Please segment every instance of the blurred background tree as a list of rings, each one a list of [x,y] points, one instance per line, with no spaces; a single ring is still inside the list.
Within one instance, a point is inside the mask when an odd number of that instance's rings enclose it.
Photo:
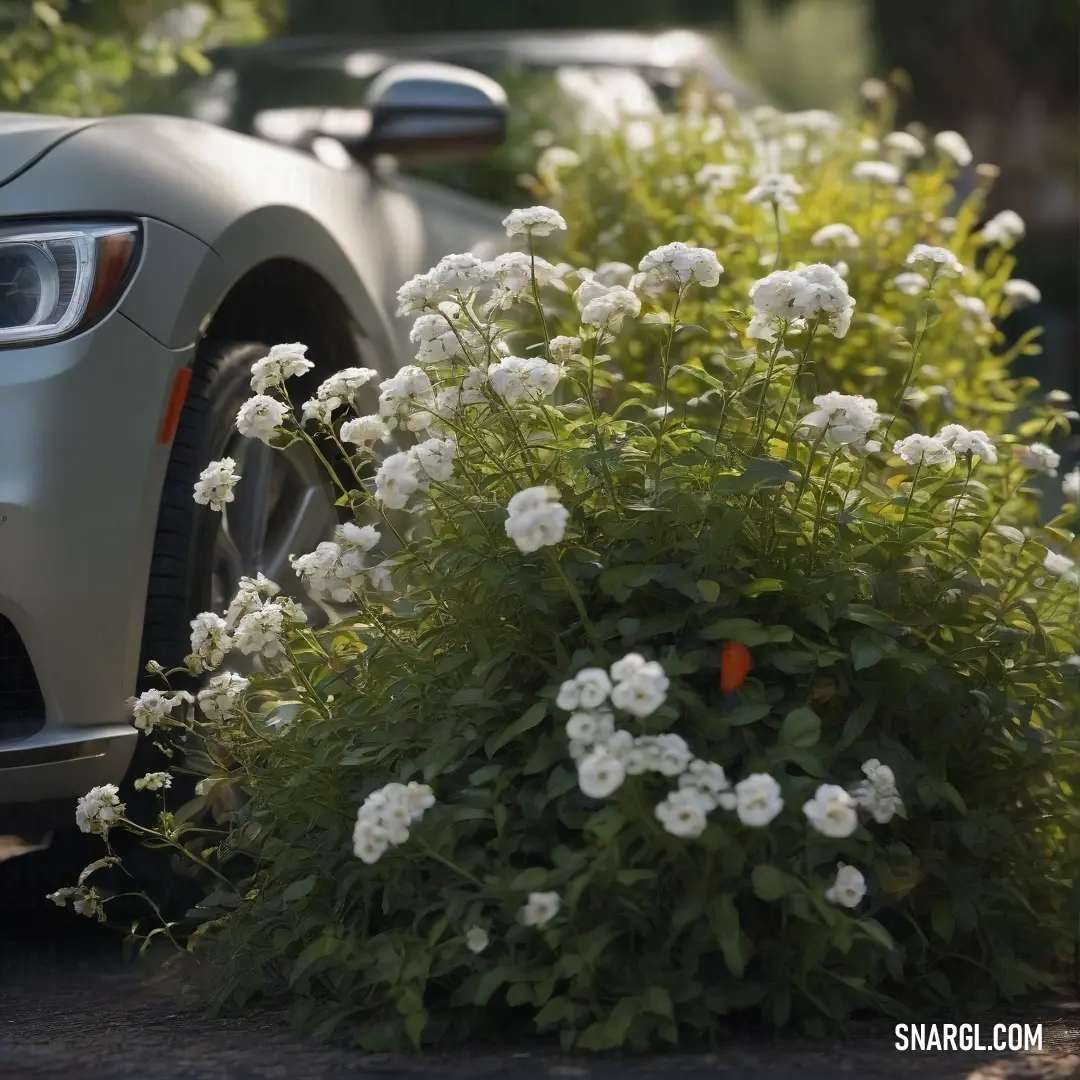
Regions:
[[[99,115],[127,107],[152,108],[166,88],[162,78],[173,75],[182,64],[200,70],[207,65],[202,51],[216,45],[259,40],[283,24],[284,0],[214,0],[181,4],[167,0],[0,0],[0,109],[43,112],[66,115]]]

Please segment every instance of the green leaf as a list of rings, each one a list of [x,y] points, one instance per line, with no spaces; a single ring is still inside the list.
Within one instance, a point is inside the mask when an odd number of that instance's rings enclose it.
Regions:
[[[940,899],[934,901],[931,910],[931,924],[935,933],[945,942],[950,942],[955,932],[955,920],[951,904],[948,900]]]
[[[709,603],[716,603],[719,598],[720,592],[720,587],[718,583],[714,581],[706,579],[702,579],[697,582],[697,588],[702,598]]]
[[[485,745],[485,752],[490,759],[498,750],[513,739],[538,725],[547,714],[548,702],[537,702],[528,709],[524,714],[488,739]]]
[[[721,717],[731,726],[744,726],[760,720],[769,715],[771,708],[767,703],[743,704]]]
[[[699,636],[704,640],[728,640],[740,642],[748,647],[753,647],[769,643],[783,643],[790,642],[795,634],[789,626],[775,626],[767,627],[753,620],[742,618],[730,618],[713,623],[701,630]]]
[[[752,871],[752,882],[755,893],[759,899],[769,902],[777,901],[790,892],[790,884],[785,874],[776,867],[769,864],[760,864]]]
[[[787,714],[782,722],[779,734],[781,742],[793,747],[805,749],[814,746],[821,738],[821,719],[811,707],[805,706],[794,709]]]
[[[766,593],[782,592],[786,584],[778,579],[764,578],[760,578],[752,581],[741,588],[740,592],[745,596],[755,596]]]
[[[884,949],[891,952],[895,947],[892,937],[884,927],[874,919],[866,918],[859,920],[858,925],[868,938],[878,944]]]
[[[868,696],[848,717],[836,746],[837,752],[850,746],[860,737],[874,715],[878,704],[877,693]]]
[[[511,890],[519,892],[527,892],[540,891],[548,881],[551,872],[547,869],[540,867],[534,867],[523,871],[517,875],[511,884]]]
[[[885,657],[886,653],[885,644],[881,635],[871,630],[863,630],[854,635],[850,644],[850,650],[855,670],[862,670],[872,667]]]
[[[294,882],[286,888],[282,896],[282,900],[287,904],[303,898],[312,892],[316,883],[316,878],[313,874]]]
[[[673,1020],[674,1013],[673,1006],[669,992],[665,988],[653,985],[648,987],[642,995],[642,1005],[646,1011]]]
[[[731,894],[722,894],[713,901],[708,910],[710,927],[720,946],[727,966],[731,974],[737,978],[742,978],[745,968],[745,959],[742,954],[740,923],[739,915]]]

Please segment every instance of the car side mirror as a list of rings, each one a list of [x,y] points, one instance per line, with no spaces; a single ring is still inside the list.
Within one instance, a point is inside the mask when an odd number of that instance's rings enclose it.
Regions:
[[[508,109],[506,94],[499,84],[483,74],[452,65],[434,62],[404,62],[390,66],[374,79],[367,91],[365,104],[370,116],[370,126],[364,138],[346,143],[351,154],[360,160],[389,154],[406,163],[419,164],[441,161],[456,161],[485,154],[501,145],[506,138]]]

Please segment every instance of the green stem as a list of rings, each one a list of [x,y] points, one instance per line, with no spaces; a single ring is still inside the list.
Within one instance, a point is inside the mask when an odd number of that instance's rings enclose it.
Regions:
[[[670,316],[669,328],[661,354],[661,406],[660,429],[657,437],[654,490],[654,503],[659,506],[663,440],[666,431],[668,412],[668,378],[670,362],[670,354],[677,323],[677,314],[686,288],[680,284]]]
[[[897,400],[894,406],[891,418],[882,437],[882,446],[887,450],[887,441],[893,425],[900,410],[903,406],[904,398],[913,378],[919,350],[928,325],[928,319],[925,311],[920,314],[919,325],[913,345],[911,358],[906,375]]]
[[[913,476],[900,527],[901,532],[906,524],[912,504],[918,480],[921,473],[922,463],[920,459]]]
[[[787,393],[782,404],[776,423],[766,442],[766,444],[776,437],[792,395],[797,386],[809,357],[819,326],[816,322],[810,329],[809,337],[806,347],[794,373]]]
[[[584,630],[594,648],[598,651],[602,651],[603,645],[598,633],[588,614],[580,592],[564,571],[554,551],[549,548],[547,554],[553,568],[562,580],[578,612]]]
[[[834,465],[843,448],[837,447],[829,457],[823,480],[822,488],[815,514],[811,545],[811,567],[816,562],[818,537],[824,514],[824,509],[827,502],[829,483]]]

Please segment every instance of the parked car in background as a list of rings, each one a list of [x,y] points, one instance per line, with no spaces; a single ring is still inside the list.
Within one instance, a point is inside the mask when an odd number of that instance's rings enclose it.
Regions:
[[[363,125],[339,126],[323,137],[338,155],[302,152],[192,119],[130,115],[91,121],[0,113],[0,835],[37,841],[56,824],[74,825],[75,798],[96,785],[119,782],[147,763],[127,706],[147,659],[176,665],[189,650],[189,622],[199,611],[226,606],[241,575],[264,573],[288,588],[288,554],[310,551],[336,524],[335,501],[314,461],[301,452],[279,453],[234,431],[236,411],[249,395],[250,365],[277,342],[304,342],[316,367],[304,380],[310,385],[347,366],[364,366],[391,373],[407,360],[407,331],[392,318],[395,290],[446,253],[506,243],[498,210],[433,185],[408,185],[372,162],[457,160],[490,151],[505,138],[507,105],[499,84],[473,72],[442,64],[404,63],[385,67],[364,91]],[[193,485],[207,462],[232,455],[243,478],[224,516],[193,503]]]
[[[321,151],[313,142],[318,133],[320,109],[362,110],[365,87],[390,64],[404,60],[442,61],[480,71],[497,80],[509,94],[509,136],[501,150],[472,161],[412,166],[411,173],[500,204],[516,204],[522,195],[518,177],[532,166],[539,146],[579,129],[618,124],[635,117],[653,117],[674,107],[680,92],[692,81],[698,81],[713,94],[730,93],[743,105],[756,101],[754,94],[731,72],[707,36],[685,29],[655,34],[626,31],[530,31],[446,34],[409,37],[356,37],[344,35],[280,38],[255,45],[220,49],[211,53],[212,73],[180,87],[181,107],[190,115],[259,137]]]

